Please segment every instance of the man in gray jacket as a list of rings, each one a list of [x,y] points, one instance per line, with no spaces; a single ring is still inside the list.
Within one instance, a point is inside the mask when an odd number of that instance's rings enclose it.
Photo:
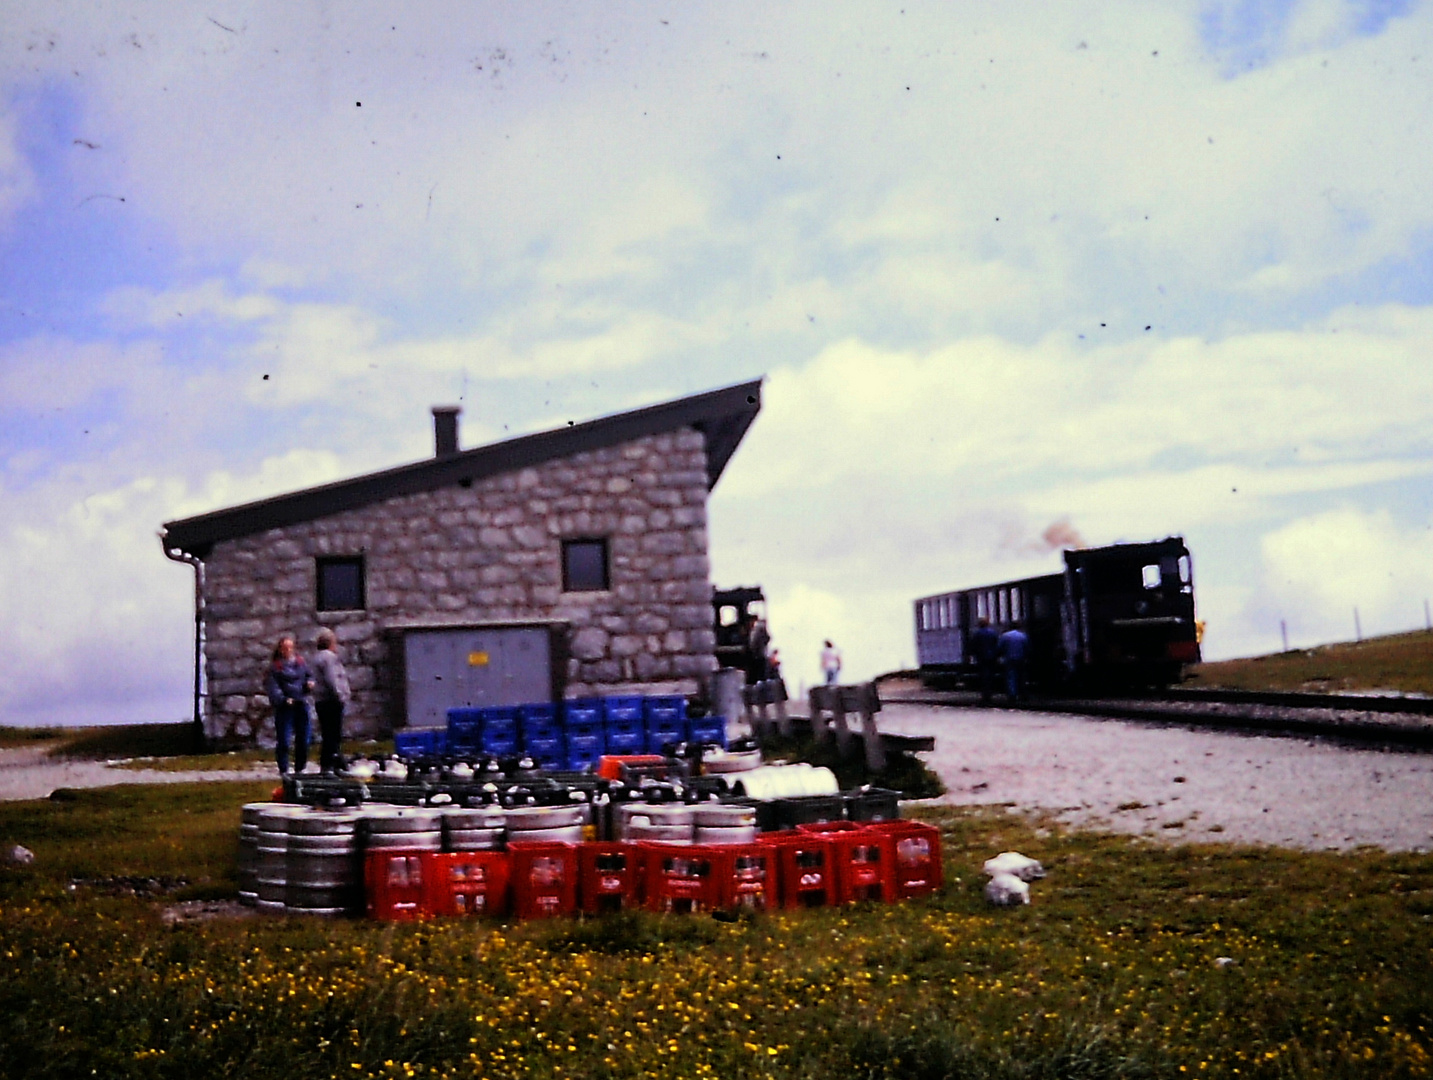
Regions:
[[[344,710],[351,697],[350,685],[343,665],[336,651],[336,637],[332,630],[324,628],[319,631],[316,641],[318,652],[313,658],[314,700],[321,738],[320,767],[323,774],[332,774],[340,765],[340,750]]]

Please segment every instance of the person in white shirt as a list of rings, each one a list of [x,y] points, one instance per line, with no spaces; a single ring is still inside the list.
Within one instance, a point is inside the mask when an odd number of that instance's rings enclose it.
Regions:
[[[313,663],[314,685],[314,706],[320,730],[321,742],[320,764],[322,773],[334,773],[340,765],[340,750],[344,710],[351,698],[350,684],[343,665],[336,652],[336,635],[325,627],[319,631],[316,642],[318,650]]]
[[[827,639],[824,643],[820,661],[826,685],[834,685],[838,683],[842,662],[842,656],[840,650],[835,647],[831,640]]]

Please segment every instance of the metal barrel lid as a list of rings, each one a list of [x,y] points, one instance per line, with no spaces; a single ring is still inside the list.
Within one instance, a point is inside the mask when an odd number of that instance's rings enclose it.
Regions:
[[[729,803],[706,803],[697,805],[692,808],[693,820],[698,828],[722,828],[756,826],[756,810],[753,805]]]
[[[584,838],[584,828],[581,824],[549,828],[538,828],[509,833],[507,840],[521,842],[557,842],[573,844],[582,842]]]
[[[419,807],[370,805],[362,813],[365,826],[370,836],[381,833],[404,833],[438,831],[441,827],[442,809]]]
[[[469,830],[450,830],[447,835],[446,847],[450,852],[495,850],[501,847],[505,834],[505,829],[471,829]]]
[[[746,826],[718,827],[698,827],[695,831],[695,842],[699,844],[743,844],[756,842],[758,831],[754,824]]]
[[[453,806],[444,808],[443,819],[446,827],[451,830],[492,829],[500,829],[506,826],[506,813],[501,807],[491,806],[467,808]]]
[[[345,835],[354,833],[362,815],[349,811],[320,811],[313,814],[298,816],[290,819],[288,832],[293,836]]]
[[[411,850],[434,851],[440,850],[442,846],[441,833],[435,829],[430,830],[401,832],[377,832],[368,834],[365,847],[369,850]]]
[[[571,805],[520,807],[509,808],[504,812],[508,831],[532,831],[544,829],[586,825],[590,819],[590,811],[587,805]]]
[[[617,805],[617,817],[620,822],[646,821],[652,824],[676,825],[680,824],[690,828],[693,821],[693,807],[687,804],[679,803],[626,803]]]

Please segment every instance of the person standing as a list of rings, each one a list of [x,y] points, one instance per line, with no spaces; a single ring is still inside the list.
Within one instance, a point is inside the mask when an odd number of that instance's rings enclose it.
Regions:
[[[292,738],[298,773],[306,769],[309,731],[308,697],[313,687],[310,670],[297,651],[293,637],[285,635],[275,645],[265,680],[265,690],[274,709],[277,765],[281,774],[290,774],[290,742]]]
[[[826,685],[834,685],[838,684],[842,663],[842,656],[840,650],[835,647],[830,639],[825,639],[820,661]]]
[[[981,617],[970,641],[971,653],[978,667],[979,682],[982,704],[990,704],[995,682],[995,674],[999,649],[999,637],[987,618]]]
[[[1028,649],[1028,636],[1017,627],[1011,627],[999,636],[998,642],[1000,659],[1005,671],[1007,697],[1012,703],[1024,699],[1024,683],[1026,656]]]
[[[336,650],[336,637],[332,629],[322,628],[316,638],[317,652],[314,658],[314,704],[321,738],[320,769],[323,774],[331,774],[339,768],[343,718],[346,707],[351,699],[351,690],[344,666]]]

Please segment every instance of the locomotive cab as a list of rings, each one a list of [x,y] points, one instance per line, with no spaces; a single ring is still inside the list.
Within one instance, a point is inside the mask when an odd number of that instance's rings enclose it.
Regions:
[[[1170,538],[1162,541],[1066,552],[1066,595],[1072,609],[1066,614],[1073,619],[1075,672],[1094,682],[1120,686],[1166,685],[1179,680],[1183,664],[1199,661],[1200,651],[1196,633],[1191,558],[1181,538]]]

